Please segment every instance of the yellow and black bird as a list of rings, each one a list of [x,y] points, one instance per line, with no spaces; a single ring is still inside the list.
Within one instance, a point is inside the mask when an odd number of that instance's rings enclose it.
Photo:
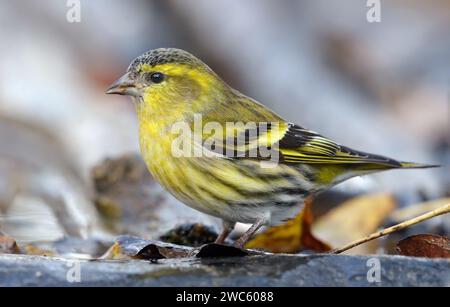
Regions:
[[[220,218],[223,222],[223,231],[215,242],[222,244],[237,222],[253,224],[248,231],[234,243],[240,248],[262,225],[275,225],[294,216],[301,209],[304,199],[352,177],[389,169],[424,168],[434,166],[407,162],[403,162],[382,156],[354,150],[339,144],[317,133],[285,120],[266,107],[229,86],[205,64],[193,55],[183,50],[170,48],[161,48],[147,52],[133,60],[125,75],[112,84],[106,93],[131,96],[135,103],[139,121],[139,134],[141,153],[150,171],[156,180],[178,199],[187,205],[207,214]],[[174,133],[174,127],[189,128],[189,133]],[[179,154],[179,144],[185,144],[189,149]],[[196,121],[201,118],[200,130],[195,128]],[[229,123],[241,123],[245,125],[231,125]],[[224,127],[220,134],[217,127]],[[210,128],[211,123],[215,130]]]

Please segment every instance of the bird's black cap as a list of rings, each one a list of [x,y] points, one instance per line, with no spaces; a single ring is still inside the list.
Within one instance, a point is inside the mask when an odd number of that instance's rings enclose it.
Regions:
[[[152,66],[161,65],[159,64],[175,63],[193,65],[201,63],[201,61],[194,56],[188,52],[180,49],[172,48],[158,48],[146,52],[135,59],[133,61],[129,66],[128,71],[136,71],[142,64],[146,64]]]

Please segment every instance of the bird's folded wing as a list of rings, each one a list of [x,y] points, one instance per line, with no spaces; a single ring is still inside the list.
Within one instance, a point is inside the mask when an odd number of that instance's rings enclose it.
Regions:
[[[381,164],[389,166],[400,166],[399,162],[383,156],[371,154],[351,149],[345,146],[340,145],[330,139],[326,138],[315,132],[306,129],[294,124],[289,123],[286,131],[284,135],[279,141],[279,149],[282,154],[284,162],[293,163],[309,163],[332,164],[351,164],[370,163]]]
[[[286,163],[327,164],[353,164],[370,163],[381,164],[395,167],[401,165],[398,161],[382,156],[370,154],[354,150],[339,144],[317,133],[294,124],[290,123],[258,123],[258,125],[248,125],[236,126],[231,129],[225,129],[225,133],[220,138],[211,136],[203,138],[204,146],[208,145],[210,149],[213,142],[214,144],[212,151],[225,155],[230,158],[248,158],[265,159],[259,153],[263,147],[278,151],[281,162]]]

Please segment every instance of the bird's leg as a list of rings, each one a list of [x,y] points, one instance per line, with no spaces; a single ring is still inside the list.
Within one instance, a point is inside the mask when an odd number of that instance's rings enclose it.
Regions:
[[[215,241],[215,243],[219,244],[223,244],[225,240],[232,231],[234,228],[236,223],[224,220],[222,220],[223,229],[221,233],[217,238]]]
[[[239,239],[235,241],[234,246],[238,248],[243,248],[245,244],[260,227],[263,226],[263,225],[266,220],[267,219],[260,218],[262,219],[258,219]]]

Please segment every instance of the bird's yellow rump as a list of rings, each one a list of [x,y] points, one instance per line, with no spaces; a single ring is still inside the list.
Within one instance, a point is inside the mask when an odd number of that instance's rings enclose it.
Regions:
[[[300,209],[304,199],[351,177],[388,169],[432,167],[428,165],[399,161],[382,156],[357,151],[341,145],[310,130],[286,121],[268,108],[230,87],[204,63],[189,53],[180,49],[162,48],[144,53],[132,62],[126,74],[118,80],[106,92],[131,96],[135,103],[140,126],[139,131],[141,153],[151,173],[168,191],[185,204],[200,211],[222,219],[224,228],[216,242],[222,244],[237,222],[251,223],[252,227],[234,244],[240,247],[263,225],[275,225],[294,216]]]

